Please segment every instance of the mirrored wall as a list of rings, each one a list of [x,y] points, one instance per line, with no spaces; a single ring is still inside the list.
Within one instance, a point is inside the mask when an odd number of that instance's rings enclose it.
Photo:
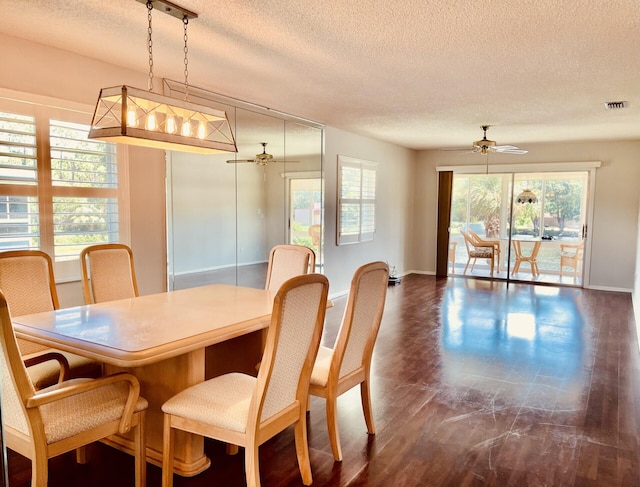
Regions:
[[[168,281],[169,289],[179,289],[217,283],[263,288],[265,281],[269,251],[275,244],[292,243],[312,247],[317,253],[317,273],[323,270],[323,218],[324,196],[323,162],[324,130],[322,125],[232,99],[190,86],[189,98],[192,102],[205,104],[226,111],[235,135],[238,152],[208,155],[177,152],[167,152],[167,209]],[[166,80],[165,93],[175,97],[185,96],[183,84]],[[256,163],[263,151],[273,156],[274,161],[263,165]]]

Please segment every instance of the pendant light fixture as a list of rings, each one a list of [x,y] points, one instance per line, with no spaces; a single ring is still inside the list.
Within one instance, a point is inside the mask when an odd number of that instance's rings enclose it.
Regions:
[[[529,189],[525,189],[517,196],[516,201],[518,203],[524,204],[525,203],[537,203],[538,199],[536,195]]]
[[[167,0],[137,0],[146,4],[148,12],[148,31],[147,44],[149,55],[149,76],[148,91],[124,85],[101,89],[88,137],[92,139],[178,151],[204,153],[237,152],[237,148],[230,124],[225,111],[190,102],[188,96],[188,66],[187,27],[190,19],[197,18],[197,14],[176,5]],[[181,100],[155,93],[153,89],[152,12],[155,5],[157,9],[183,21],[184,31],[184,54],[185,98]]]

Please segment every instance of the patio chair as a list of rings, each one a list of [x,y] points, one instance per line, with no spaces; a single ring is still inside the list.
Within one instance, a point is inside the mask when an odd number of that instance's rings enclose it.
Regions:
[[[584,241],[577,244],[560,244],[560,278],[562,278],[564,269],[565,266],[573,269],[573,276],[574,282],[577,281],[578,272],[581,268],[582,264],[584,248]]]
[[[493,277],[494,267],[496,252],[496,247],[494,243],[490,242],[477,241],[468,231],[461,230],[461,234],[463,235],[468,254],[468,258],[463,274],[466,274],[471,259],[474,259],[470,270],[473,272],[476,262],[478,258],[487,259],[490,264],[490,276]]]

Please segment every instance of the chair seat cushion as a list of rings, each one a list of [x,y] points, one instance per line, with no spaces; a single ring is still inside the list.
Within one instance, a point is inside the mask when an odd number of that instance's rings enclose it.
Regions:
[[[251,399],[256,387],[256,378],[242,373],[229,373],[192,386],[177,394],[163,404],[162,411],[172,415],[194,420],[234,431],[245,432]]]
[[[123,381],[115,383],[56,401],[40,407],[47,443],[50,444],[92,429],[102,424],[121,419],[129,390],[129,384]],[[42,390],[41,393],[62,388],[72,384],[89,381],[93,379],[73,379]],[[136,412],[146,409],[149,403],[143,398],[139,397],[135,408]]]
[[[477,248],[474,250],[468,253],[472,256],[470,257],[483,258],[491,258],[493,254],[493,250],[490,248]]]
[[[333,349],[320,346],[315,363],[312,371],[310,383],[313,385],[318,386],[325,387],[327,384],[330,367],[334,352]]]

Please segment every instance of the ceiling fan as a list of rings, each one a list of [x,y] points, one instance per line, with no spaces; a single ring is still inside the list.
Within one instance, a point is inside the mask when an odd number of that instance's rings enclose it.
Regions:
[[[300,161],[284,160],[278,160],[274,159],[273,155],[266,153],[267,142],[260,142],[263,147],[263,152],[256,155],[254,159],[247,159],[227,160],[227,163],[255,163],[261,166],[265,166],[270,163],[296,163]]]
[[[496,145],[496,142],[488,139],[486,133],[490,126],[488,125],[484,125],[480,127],[483,131],[483,138],[473,142],[473,147],[467,148],[441,149],[447,151],[469,151],[483,154],[487,154],[490,152],[517,154],[524,154],[528,152],[527,150],[520,149],[516,146],[510,145]]]

